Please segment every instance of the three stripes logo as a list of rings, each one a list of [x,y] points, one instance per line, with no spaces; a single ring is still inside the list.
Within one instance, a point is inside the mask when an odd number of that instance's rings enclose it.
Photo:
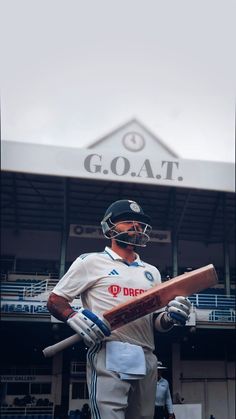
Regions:
[[[119,273],[114,269],[107,275],[119,275]]]
[[[108,289],[109,293],[110,293],[114,296],[112,297],[117,297],[117,296],[121,291],[121,287],[117,285],[113,285],[115,284],[111,285]],[[112,276],[120,275],[119,274],[119,272],[114,269],[107,275]]]

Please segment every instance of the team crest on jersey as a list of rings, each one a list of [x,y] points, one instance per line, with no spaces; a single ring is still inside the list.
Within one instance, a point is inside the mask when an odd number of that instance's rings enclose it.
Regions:
[[[150,281],[153,282],[154,280],[154,278],[151,272],[147,271],[144,272],[146,278]]]

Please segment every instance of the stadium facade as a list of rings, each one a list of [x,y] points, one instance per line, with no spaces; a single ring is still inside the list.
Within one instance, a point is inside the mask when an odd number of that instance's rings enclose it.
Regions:
[[[85,373],[86,361],[86,347],[80,343],[49,359],[44,358],[42,352],[43,348],[69,336],[68,327],[52,318],[46,308],[46,301],[51,289],[77,256],[82,253],[102,250],[107,243],[101,233],[100,224],[104,211],[114,200],[124,198],[137,200],[152,219],[153,230],[151,243],[139,255],[159,268],[163,281],[182,273],[213,263],[220,279],[218,285],[201,293],[190,296],[193,306],[191,316],[186,328],[175,327],[173,331],[163,335],[155,333],[156,354],[168,367],[167,377],[170,382],[177,418],[193,417],[207,419],[211,416],[234,419],[235,356],[235,204],[234,165],[230,163],[186,160],[180,158],[137,120],[133,120],[84,149],[2,141],[2,247],[1,316],[2,320],[1,403],[2,415],[7,417],[30,416],[64,418],[88,401]],[[74,307],[80,307],[79,297],[73,303]]]

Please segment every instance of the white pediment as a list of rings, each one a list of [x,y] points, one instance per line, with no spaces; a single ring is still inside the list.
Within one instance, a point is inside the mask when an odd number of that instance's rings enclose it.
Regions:
[[[123,125],[111,132],[107,135],[90,144],[87,148],[96,150],[109,152],[109,151],[117,153],[122,156],[122,153],[133,155],[146,155],[155,156],[161,159],[169,157],[179,158],[177,154],[167,146],[157,137],[152,133],[142,124],[137,119],[132,119],[132,120]]]

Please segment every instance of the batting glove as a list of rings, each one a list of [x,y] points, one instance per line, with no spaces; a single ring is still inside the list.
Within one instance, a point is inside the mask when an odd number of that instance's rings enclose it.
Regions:
[[[111,334],[110,328],[97,316],[92,312],[87,309],[82,308],[72,314],[67,321],[67,324],[77,333],[82,337],[84,341],[87,346],[91,346],[102,341],[105,337]]]
[[[189,299],[185,297],[181,296],[177,296],[174,300],[171,300],[168,304],[166,308],[167,316],[172,320],[173,324],[184,326],[189,317],[191,308],[191,303]]]

